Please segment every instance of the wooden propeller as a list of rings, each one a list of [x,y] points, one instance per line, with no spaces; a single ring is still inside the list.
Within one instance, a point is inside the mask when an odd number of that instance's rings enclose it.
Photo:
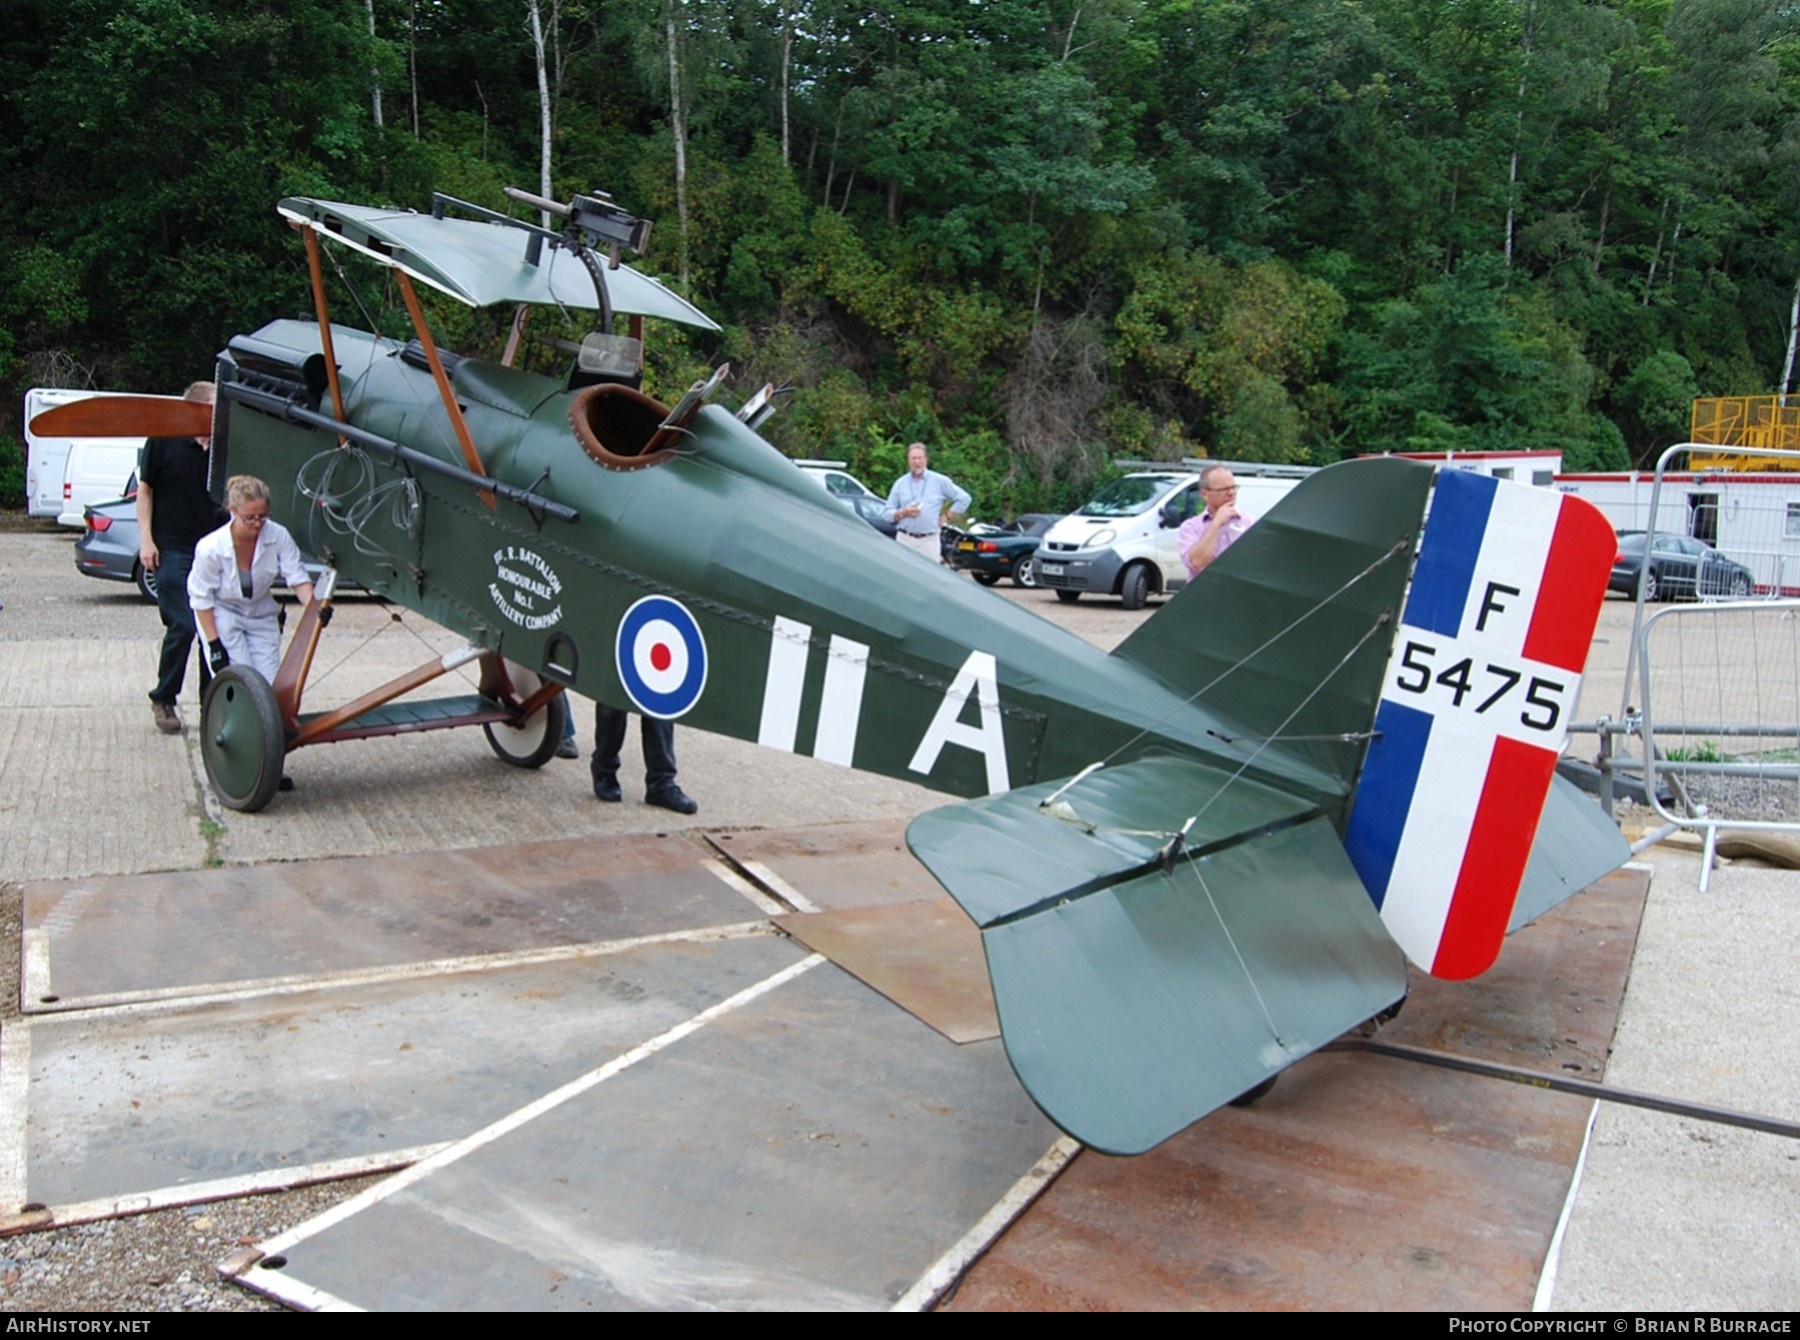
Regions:
[[[134,436],[157,437],[207,437],[212,431],[213,405],[207,402],[167,397],[137,396],[95,396],[51,409],[34,416],[29,425],[33,434],[64,437],[117,437]]]

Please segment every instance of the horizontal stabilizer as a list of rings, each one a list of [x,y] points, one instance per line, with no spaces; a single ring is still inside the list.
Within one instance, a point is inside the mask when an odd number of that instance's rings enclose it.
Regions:
[[[50,409],[32,418],[30,431],[41,436],[66,437],[204,437],[212,432],[213,407],[210,402],[164,397],[118,395],[90,397]]]
[[[1007,1053],[1025,1089],[1054,1122],[1091,1147],[1120,1155],[1146,1150],[1404,996],[1405,963],[1385,932],[1329,821],[1302,802],[1239,778],[1219,794],[1228,774],[1191,760],[1160,756],[1097,772],[1068,787],[1048,809],[1041,806],[1063,783],[1025,788],[926,813],[907,829],[911,850],[979,923]],[[1173,830],[1206,805],[1179,849],[1171,849]]]
[[[1534,920],[1630,859],[1630,846],[1612,819],[1574,784],[1558,774],[1550,788],[1508,929],[1509,934]]]

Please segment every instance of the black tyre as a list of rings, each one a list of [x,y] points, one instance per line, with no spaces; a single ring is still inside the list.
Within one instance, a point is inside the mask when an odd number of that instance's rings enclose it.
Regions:
[[[515,726],[507,723],[486,723],[483,728],[491,748],[502,761],[512,766],[533,769],[541,767],[553,757],[564,736],[569,708],[566,694],[557,694],[534,714]],[[537,676],[509,662],[507,668],[517,694],[523,699],[536,691],[540,683]]]
[[[1267,1078],[1230,1101],[1230,1107],[1249,1107],[1267,1095],[1276,1085],[1279,1075],[1274,1075]]]
[[[1138,610],[1143,608],[1147,602],[1150,586],[1149,571],[1143,564],[1135,564],[1126,570],[1121,579],[1120,594],[1122,607],[1126,610]]]
[[[1645,603],[1653,603],[1658,599],[1659,585],[1655,571],[1647,569],[1644,574],[1642,581],[1642,596]]]
[[[143,599],[152,604],[156,603],[156,580],[154,572],[146,570],[141,561],[135,561],[133,571],[133,579]]]
[[[1740,599],[1747,598],[1752,594],[1752,587],[1750,579],[1746,574],[1738,573],[1733,576],[1730,587],[1731,597]]]
[[[1035,562],[1035,557],[1027,556],[1015,565],[1012,579],[1015,585],[1021,588],[1030,589],[1036,588],[1039,584],[1036,577]]]
[[[971,575],[975,581],[984,586],[991,587],[997,584],[999,578],[998,574],[976,570],[971,570]]]
[[[264,808],[275,795],[281,779],[286,746],[280,708],[273,690],[260,674],[246,666],[230,665],[214,677],[203,703],[201,717],[201,748],[209,785],[225,807],[242,812],[255,812]]]
[[[1067,603],[1076,603],[1080,598],[1081,592],[1074,590],[1056,588],[1055,593],[1060,602]]]

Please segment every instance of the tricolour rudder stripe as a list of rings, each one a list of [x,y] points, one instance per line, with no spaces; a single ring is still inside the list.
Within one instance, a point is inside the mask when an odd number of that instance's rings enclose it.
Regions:
[[[1557,758],[1554,752],[1501,737],[1496,742],[1436,953],[1429,970],[1434,977],[1461,980],[1481,974],[1494,962],[1508,925]]]
[[[1412,961],[1439,977],[1475,976],[1492,963],[1504,938],[1570,719],[1613,556],[1612,532],[1596,510],[1579,500],[1477,476],[1444,472],[1439,475],[1417,568],[1384,683],[1376,728],[1346,833],[1346,846],[1388,929]]]
[[[1543,582],[1543,590],[1524,645],[1525,656],[1580,673],[1589,652],[1617,546],[1617,536],[1603,514],[1585,500],[1565,495],[1562,499]]]

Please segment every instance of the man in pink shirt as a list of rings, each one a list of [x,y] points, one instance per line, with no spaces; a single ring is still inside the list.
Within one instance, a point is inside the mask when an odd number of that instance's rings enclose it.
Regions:
[[[1177,537],[1178,550],[1191,580],[1215,560],[1253,524],[1254,518],[1239,513],[1236,507],[1237,485],[1232,472],[1224,465],[1206,467],[1201,476],[1203,511],[1182,524]]]

